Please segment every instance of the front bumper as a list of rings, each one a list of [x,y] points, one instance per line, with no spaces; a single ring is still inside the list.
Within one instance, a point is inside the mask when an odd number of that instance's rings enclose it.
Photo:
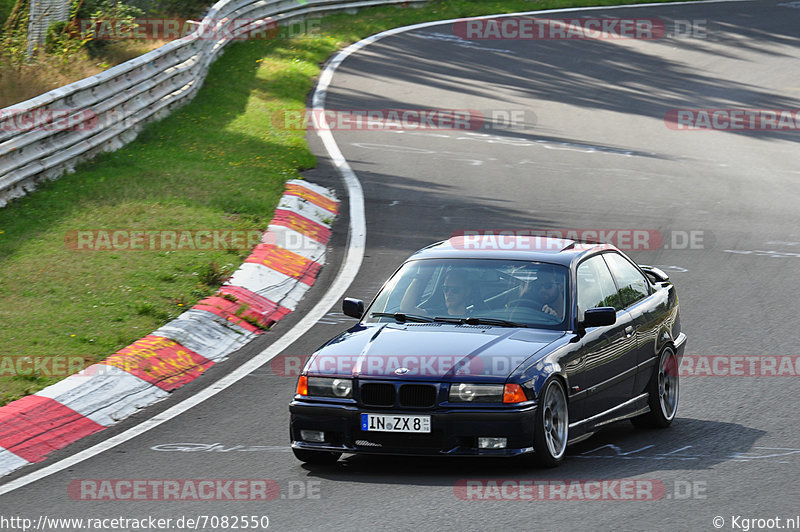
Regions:
[[[423,411],[361,407],[355,404],[329,404],[295,399],[290,405],[290,416],[291,446],[297,449],[320,450],[351,453],[435,456],[512,456],[533,452],[534,417],[536,410],[536,403],[526,403],[519,407],[499,407],[439,408]],[[411,415],[431,415],[431,433],[395,433],[362,431],[360,417],[361,413]],[[507,447],[503,449],[478,449],[478,437],[507,437]],[[300,437],[300,430],[325,431],[325,443],[303,441]]]

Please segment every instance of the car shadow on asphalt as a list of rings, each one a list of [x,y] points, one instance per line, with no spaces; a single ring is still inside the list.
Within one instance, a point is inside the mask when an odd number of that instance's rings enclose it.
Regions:
[[[794,462],[800,459],[800,449],[758,447],[757,442],[766,432],[739,424],[707,420],[678,418],[669,429],[637,429],[625,421],[613,424],[580,443],[568,447],[566,459],[559,467],[552,469],[537,468],[515,458],[431,457],[364,455],[346,455],[334,465],[321,467],[306,464],[301,466],[308,472],[308,476],[346,482],[386,484],[431,485],[451,485],[467,476],[472,479],[529,479],[533,477],[543,480],[625,478],[661,471],[708,470],[723,462]]]

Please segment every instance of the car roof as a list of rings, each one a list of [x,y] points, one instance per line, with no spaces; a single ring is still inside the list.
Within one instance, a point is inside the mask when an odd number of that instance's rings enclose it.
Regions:
[[[408,260],[440,258],[464,258],[520,260],[560,264],[568,267],[586,256],[605,250],[619,250],[611,244],[548,237],[544,236],[501,234],[462,235],[454,236],[449,239],[432,244],[414,253]]]

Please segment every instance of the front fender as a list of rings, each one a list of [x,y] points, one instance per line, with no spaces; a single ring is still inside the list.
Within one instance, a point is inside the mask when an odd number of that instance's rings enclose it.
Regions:
[[[550,345],[546,353],[538,354],[535,360],[531,360],[528,364],[520,366],[509,381],[521,384],[537,398],[548,378],[557,374],[564,382],[568,395],[570,388],[570,376],[580,371],[580,367],[583,362],[580,357],[579,344],[571,340],[573,336],[568,334],[556,343]]]

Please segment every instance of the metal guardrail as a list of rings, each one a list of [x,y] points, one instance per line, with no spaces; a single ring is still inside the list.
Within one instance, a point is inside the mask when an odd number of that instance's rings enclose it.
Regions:
[[[54,22],[68,20],[70,13],[70,0],[31,0],[29,8],[28,37],[28,54],[30,55],[33,51],[34,47],[44,44],[48,28]]]
[[[0,206],[33,190],[38,182],[53,180],[74,169],[75,165],[104,151],[113,151],[132,141],[147,122],[164,117],[177,107],[189,102],[200,88],[211,65],[225,45],[236,39],[290,20],[328,12],[372,6],[427,1],[423,0],[221,0],[213,6],[193,33],[101,73],[54,90],[16,105],[0,110]]]

